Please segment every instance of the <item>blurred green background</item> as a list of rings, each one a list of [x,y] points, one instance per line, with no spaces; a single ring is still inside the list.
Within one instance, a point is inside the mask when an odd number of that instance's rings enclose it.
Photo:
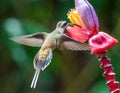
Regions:
[[[36,89],[31,89],[30,86],[34,73],[33,63],[32,63],[34,56],[37,52],[39,48],[30,47],[21,45],[9,40],[8,38],[16,36],[29,34],[43,31],[47,32],[51,32],[55,27],[56,23],[61,20],[68,20],[66,15],[69,9],[74,8],[74,0],[0,0],[0,93],[109,93],[108,88],[105,83],[105,79],[102,76],[103,71],[99,67],[100,64],[97,59],[97,55],[91,55],[89,51],[82,52],[64,51],[55,50],[53,54],[54,54],[53,59],[50,65],[45,71],[41,72],[37,85]],[[105,31],[119,40],[120,38],[120,0],[89,0],[94,7],[99,18],[100,30]],[[120,44],[118,43],[117,45],[108,51],[108,55],[112,60],[111,64],[114,66],[114,71],[116,74],[116,79],[120,82]]]

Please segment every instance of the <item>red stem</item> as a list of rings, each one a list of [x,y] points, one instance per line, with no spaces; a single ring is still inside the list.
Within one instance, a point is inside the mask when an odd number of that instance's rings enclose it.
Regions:
[[[115,76],[116,76],[114,72],[113,73],[113,68],[111,64],[110,63],[111,60],[108,58],[107,59],[106,52],[105,51],[98,54],[98,59],[100,62],[101,63],[100,67],[104,70],[103,76],[105,77],[106,81],[106,85],[109,87],[110,93],[120,93],[119,84],[119,82],[117,81],[115,81]]]

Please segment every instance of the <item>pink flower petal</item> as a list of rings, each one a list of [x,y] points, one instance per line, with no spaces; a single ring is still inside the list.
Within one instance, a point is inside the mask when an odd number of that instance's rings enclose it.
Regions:
[[[91,35],[92,31],[85,29],[81,28],[77,26],[72,27],[68,26],[66,29],[66,31],[69,33],[67,35],[71,37],[75,40],[79,41],[80,42],[86,42]]]
[[[96,54],[104,51],[107,50],[113,46],[118,43],[117,39],[114,38],[106,33],[102,32],[100,32],[96,35],[92,36],[89,40],[89,45],[93,48],[91,50],[91,54]]]
[[[82,19],[84,24],[85,24],[86,28],[93,31],[93,34],[97,34],[99,30],[99,25],[97,16],[95,11],[91,4],[86,0],[75,0],[75,7],[79,14],[79,15]]]

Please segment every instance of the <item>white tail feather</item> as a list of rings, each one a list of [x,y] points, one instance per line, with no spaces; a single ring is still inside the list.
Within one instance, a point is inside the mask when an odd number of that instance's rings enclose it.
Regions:
[[[31,88],[35,88],[37,83],[40,71],[41,70],[36,70],[31,84]]]

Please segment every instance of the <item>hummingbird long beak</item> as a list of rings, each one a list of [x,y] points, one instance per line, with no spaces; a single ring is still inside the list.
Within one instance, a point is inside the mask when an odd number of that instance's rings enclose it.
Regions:
[[[71,27],[75,26],[82,27],[80,25],[71,23],[68,23],[66,27],[70,26]]]

